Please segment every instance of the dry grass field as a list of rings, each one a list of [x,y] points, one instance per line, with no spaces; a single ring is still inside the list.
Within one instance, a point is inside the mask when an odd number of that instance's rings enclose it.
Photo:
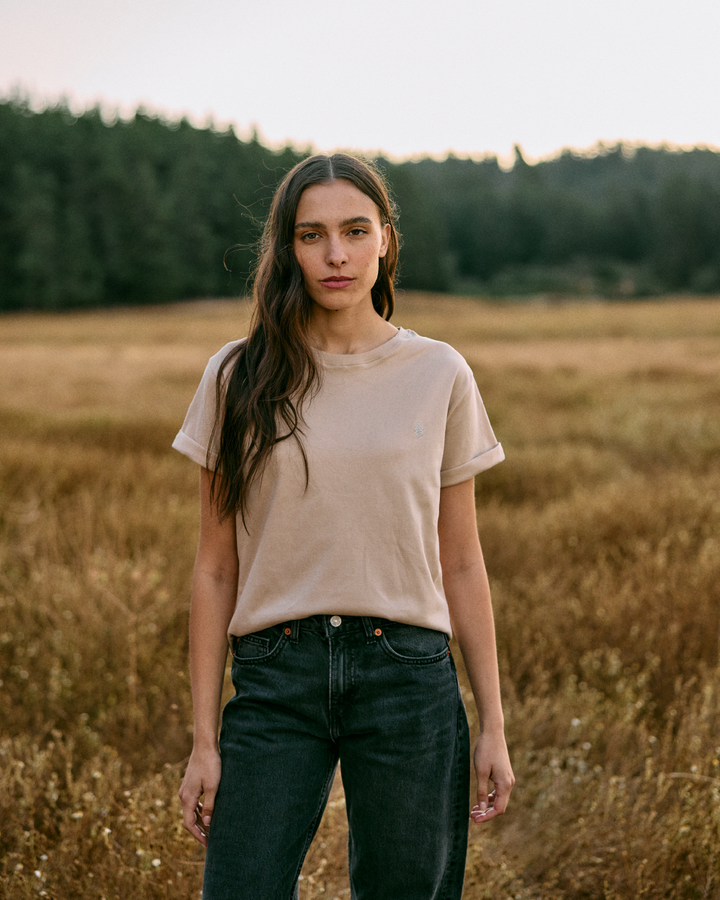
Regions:
[[[720,300],[504,306],[410,294],[400,300],[395,322],[457,345],[472,365],[508,461],[477,479],[478,522],[493,585],[509,741],[518,781],[508,815],[471,831],[465,898],[522,899],[720,898]],[[203,855],[181,828],[176,793],[190,745],[191,714],[186,659],[186,613],[197,531],[197,471],[169,447],[209,356],[246,327],[248,308],[240,303],[200,302],[167,308],[70,314],[4,316],[0,326],[0,897],[62,900],[199,899]],[[339,778],[301,881],[301,898],[348,898],[342,789]],[[278,807],[291,800],[278,775]]]

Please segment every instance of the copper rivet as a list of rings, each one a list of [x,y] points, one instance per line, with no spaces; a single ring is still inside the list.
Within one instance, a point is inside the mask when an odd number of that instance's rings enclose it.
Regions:
[[[290,635],[291,633],[291,629],[288,627],[286,627],[284,631],[284,632],[286,635]]]
[[[377,637],[378,636],[382,635],[382,631],[380,628],[376,628],[374,631],[374,633]]]

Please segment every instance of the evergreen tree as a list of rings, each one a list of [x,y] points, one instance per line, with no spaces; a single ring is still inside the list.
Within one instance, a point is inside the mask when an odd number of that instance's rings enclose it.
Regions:
[[[243,143],[233,132],[194,128],[186,119],[169,123],[140,109],[129,121],[105,121],[98,107],[76,117],[63,105],[37,112],[23,98],[0,101],[0,309],[58,309],[120,303],[140,304],[245,293],[257,243],[275,185],[303,155],[289,148],[274,153],[254,138]],[[402,244],[400,286],[436,291],[522,292],[544,285],[578,286],[578,272],[600,290],[648,290],[720,291],[720,154],[703,148],[688,151],[600,144],[587,153],[564,151],[555,158],[530,166],[517,146],[512,170],[502,171],[496,158],[431,160],[397,163],[379,159],[399,204]]]

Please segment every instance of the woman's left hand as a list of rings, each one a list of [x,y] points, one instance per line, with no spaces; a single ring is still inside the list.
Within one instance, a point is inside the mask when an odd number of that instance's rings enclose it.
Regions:
[[[492,818],[504,813],[515,781],[503,732],[481,733],[475,748],[474,761],[478,784],[477,795],[478,804],[472,808],[470,815],[472,820],[477,823],[486,822]],[[494,785],[494,790],[488,793],[488,783],[491,779]]]
[[[505,740],[493,616],[489,584],[478,536],[473,478],[458,484],[444,487],[441,492],[438,532],[443,583],[453,630],[460,648],[483,730],[475,747],[474,761],[478,784],[477,803],[470,813],[473,822],[484,822],[504,813],[515,781]],[[495,790],[488,794],[488,780],[493,782]]]

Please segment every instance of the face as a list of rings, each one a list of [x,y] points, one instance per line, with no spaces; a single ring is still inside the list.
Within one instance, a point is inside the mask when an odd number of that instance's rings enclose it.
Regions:
[[[339,310],[372,305],[371,291],[377,279],[380,258],[386,256],[390,234],[390,224],[381,225],[379,211],[374,201],[347,180],[340,179],[308,187],[301,195],[297,210],[294,239],[294,252],[303,273],[306,290],[316,305],[326,310]]]

